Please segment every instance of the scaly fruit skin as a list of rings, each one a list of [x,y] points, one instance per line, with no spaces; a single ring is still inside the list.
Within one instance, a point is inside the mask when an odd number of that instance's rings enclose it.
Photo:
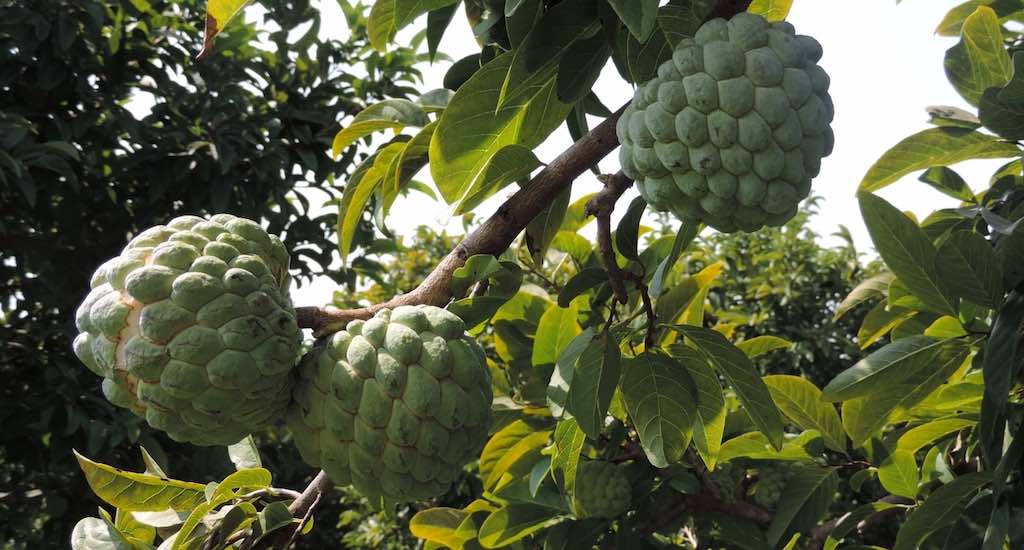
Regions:
[[[628,480],[622,470],[615,464],[603,461],[584,461],[579,464],[576,478],[573,499],[573,507],[576,515],[581,518],[591,517],[598,518],[614,518],[628,510],[631,500],[632,489]]]
[[[809,36],[796,35],[789,22],[769,23],[758,14],[740,13],[728,21],[718,18],[705,23],[691,39],[684,39],[676,46],[672,59],[660,65],[657,76],[641,86],[617,124],[622,172],[636,181],[641,194],[655,210],[671,212],[683,221],[704,222],[722,232],[754,231],[766,225],[780,226],[795,215],[800,201],[809,195],[812,180],[820,170],[821,159],[831,153],[833,105],[828,93],[829,77],[817,64],[823,54],[820,44]]]
[[[435,497],[445,493],[464,465],[475,458],[487,439],[492,398],[491,378],[481,346],[466,333],[463,321],[450,311],[432,306],[403,306],[379,311],[370,321],[355,321],[307,354],[302,361],[287,422],[304,462],[323,469],[336,484],[350,484],[371,500],[414,501]]]
[[[77,311],[76,322],[79,332],[73,347],[81,362],[103,378],[102,391],[113,404],[128,408],[175,440],[201,445],[229,445],[285,415],[290,398],[291,370],[298,357],[302,337],[289,296],[288,253],[279,238],[267,234],[256,222],[220,213],[207,219],[186,215],[139,233],[118,256],[102,264],[92,276],[92,289]]]

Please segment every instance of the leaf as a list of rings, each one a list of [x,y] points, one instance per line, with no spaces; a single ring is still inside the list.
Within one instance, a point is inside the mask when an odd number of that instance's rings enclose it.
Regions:
[[[694,390],[685,369],[670,358],[659,354],[647,353],[637,358],[628,360],[624,364],[621,386],[623,398],[627,409],[639,436],[642,447],[650,463],[657,468],[665,468],[681,459],[691,440],[693,423],[696,415],[696,403],[692,394]]]
[[[944,281],[944,286],[961,298],[991,309],[998,309],[1003,297],[1003,273],[994,249],[986,239],[977,233],[966,231],[953,231],[938,249],[936,259],[940,277]]]
[[[567,397],[566,408],[577,420],[581,429],[591,438],[597,440],[604,425],[604,421],[615,389],[618,384],[621,370],[621,353],[615,339],[605,332],[590,343],[579,359]]]
[[[419,16],[430,11],[446,7],[452,4],[456,4],[460,0],[394,0],[394,15],[396,28],[401,29],[414,21]]]
[[[913,454],[926,446],[930,445],[947,436],[968,427],[975,425],[976,421],[964,418],[947,418],[932,421],[915,427],[905,432],[899,437],[896,447],[897,451],[906,451]]]
[[[666,278],[671,272],[678,260],[682,252],[696,237],[701,227],[701,224],[687,221],[682,223],[674,239],[672,249],[670,253],[658,266],[651,280],[649,291],[650,295],[656,298],[661,296]]]
[[[457,203],[454,210],[455,214],[460,215],[470,211],[496,192],[513,182],[527,178],[541,163],[531,149],[517,144],[512,144],[499,149],[494,155],[487,160],[479,177],[474,180],[464,195]]]
[[[980,122],[1000,136],[1010,140],[1019,140],[1024,138],[1024,110],[1021,105],[1021,101],[1024,96],[1024,56],[1019,52],[1015,52],[1012,59],[1013,67],[1013,75],[1009,82],[1002,88],[989,88],[984,91],[980,100],[979,111]]]
[[[821,433],[826,446],[841,453],[846,452],[846,440],[838,413],[832,405],[821,400],[821,391],[809,381],[798,376],[786,375],[770,375],[763,378],[777,406],[795,425],[804,430],[816,430]]]
[[[72,550],[133,550],[137,548],[109,521],[103,518],[87,517],[77,522],[71,534],[70,541]]]
[[[586,214],[586,206],[597,193],[589,193],[572,202],[568,208],[561,227],[562,231],[576,232],[590,223],[594,218]]]
[[[759,432],[747,432],[732,438],[722,443],[718,459],[720,463],[727,462],[737,458],[744,458],[756,460],[811,462],[813,458],[805,447],[820,438],[820,433],[814,430],[801,433],[797,438],[786,440],[780,450],[775,449],[764,435]]]
[[[836,309],[834,319],[837,320],[854,308],[863,303],[873,299],[884,297],[886,292],[895,276],[890,272],[884,272],[863,281],[856,286]]]
[[[409,528],[412,534],[418,538],[428,541],[439,543],[451,548],[463,548],[463,545],[474,537],[458,531],[459,525],[471,515],[463,510],[451,508],[437,507],[418,511],[409,522]]]
[[[227,447],[229,458],[237,470],[256,468],[262,468],[262,462],[260,458],[259,451],[252,436],[250,435],[237,443]]]
[[[532,468],[532,463],[539,455],[540,449],[547,444],[551,430],[535,431],[521,438],[517,441],[502,454],[483,481],[484,490],[494,491],[503,475],[525,459],[532,459],[529,464]]]
[[[553,476],[562,488],[564,494],[570,494],[574,492],[575,480],[580,457],[586,437],[582,430],[580,430],[577,420],[573,418],[569,418],[560,421],[556,427],[554,435],[554,441],[555,451],[552,457],[551,468],[552,472],[561,472],[561,477]]]
[[[489,478],[494,468],[499,462],[504,454],[522,439],[527,437],[535,432],[534,428],[522,420],[516,420],[498,431],[488,440],[480,454],[479,469],[480,478],[484,480]]]
[[[556,304],[552,304],[545,312],[541,318],[535,335],[531,361],[534,366],[555,364],[559,356],[566,347],[581,331],[577,321],[578,313],[576,306],[572,303],[567,309]]]
[[[115,528],[120,532],[127,536],[131,540],[151,545],[154,541],[156,536],[156,528],[139,522],[134,516],[132,512],[127,512],[123,510],[117,510],[115,518]]]
[[[984,91],[989,88],[1003,86],[1010,81],[1012,70],[1011,60],[1004,46],[1001,26],[995,11],[986,6],[980,6],[964,21],[961,31],[961,41],[946,52],[944,64],[947,77],[959,94],[971,104],[977,106]]]
[[[198,55],[199,60],[206,57],[212,50],[214,40],[226,27],[229,22],[234,19],[251,0],[207,0],[207,6],[206,25],[204,35],[202,48]]]
[[[670,347],[669,353],[685,367],[696,389],[697,404],[695,418],[693,425],[693,441],[698,453],[708,468],[713,470],[717,463],[725,427],[727,408],[721,385],[717,375],[704,356],[695,350],[681,344],[675,344]]]
[[[385,146],[374,155],[366,159],[355,171],[345,187],[339,206],[338,227],[339,250],[343,265],[347,263],[347,257],[350,252],[356,229],[363,215],[365,208],[373,194],[383,181],[389,172],[393,163],[397,162],[407,143],[392,143]]]
[[[993,136],[968,129],[947,127],[928,129],[908,137],[886,152],[868,171],[859,186],[860,191],[873,192],[892,184],[910,173],[936,166],[947,166],[966,160],[1017,157],[1020,153],[1016,145],[1005,142]]]
[[[890,307],[885,303],[879,303],[869,310],[857,332],[857,338],[860,349],[865,350],[884,337],[907,320],[915,316],[916,312],[912,310],[899,307]]]
[[[575,41],[561,59],[557,75],[557,96],[560,101],[567,103],[576,103],[591,93],[596,82],[611,53],[611,49],[605,36],[598,32],[593,36]]]
[[[596,331],[593,327],[589,327],[580,333],[563,348],[557,360],[546,392],[548,405],[552,415],[557,418],[562,417],[569,390],[574,376],[574,372],[578,361],[583,352],[595,337]]]
[[[795,344],[779,337],[768,335],[762,335],[739,342],[736,346],[746,354],[750,359],[779,349],[791,349]]]
[[[919,178],[919,181],[923,182],[946,195],[965,202],[975,202],[974,194],[968,185],[958,173],[947,167],[942,166],[938,166],[927,169]]]
[[[640,42],[646,42],[656,27],[658,14],[658,0],[608,0],[609,4],[629,30],[632,35]]]
[[[451,288],[453,296],[463,296],[473,285],[490,277],[503,269],[501,264],[495,256],[487,254],[477,254],[468,258],[463,265],[455,270],[452,275]]]
[[[828,550],[834,550],[845,536],[854,530],[863,521],[877,513],[897,506],[898,505],[877,501],[860,506],[849,512],[841,516],[829,534],[826,544],[824,548]],[[850,548],[848,545],[843,548]]]
[[[868,193],[859,193],[859,198],[862,215],[875,247],[889,268],[915,296],[936,313],[956,315],[957,311],[946,291],[939,276],[936,261],[937,252],[933,244],[915,222],[883,199]]]
[[[991,474],[987,472],[963,475],[937,489],[913,512],[909,516],[899,529],[893,550],[912,550],[917,549],[927,536],[957,521],[971,500],[981,488],[990,482]]]
[[[947,342],[922,335],[905,338],[891,343],[872,353],[850,368],[842,372],[830,381],[823,390],[822,400],[837,402],[871,395],[908,377],[912,371],[929,366],[936,358]]]
[[[992,9],[1002,18],[1021,10],[1020,0],[970,0],[960,4],[948,11],[936,29],[936,33],[942,36],[953,37],[960,36],[965,19],[974,13],[978,7],[987,5]]]
[[[395,37],[397,30],[395,9],[397,0],[376,0],[371,9],[367,22],[367,28],[368,40],[375,49],[381,52],[386,52],[387,46]]]
[[[89,460],[75,451],[75,456],[92,490],[98,497],[116,508],[128,511],[162,511],[169,508],[178,511],[186,511],[205,501],[205,486],[200,484],[169,479],[151,475],[128,472]]]
[[[641,218],[647,205],[646,201],[641,197],[636,197],[631,202],[626,212],[620,221],[615,234],[616,243],[616,247],[621,254],[628,259],[633,260],[637,260],[639,256],[637,248],[638,246],[638,240],[639,226]]]
[[[444,33],[452,21],[460,4],[456,3],[442,8],[429,12],[427,18],[426,36],[429,56],[431,62],[435,61],[440,43]]]
[[[649,39],[642,43],[638,41],[630,34],[619,39],[625,41],[625,54],[630,78],[632,82],[641,83],[652,79],[656,74],[659,65],[672,57],[672,46],[668,41],[664,32],[659,29],[652,33]]]
[[[892,494],[912,499],[916,497],[919,483],[918,468],[913,452],[905,450],[897,449],[883,462],[878,471],[878,478],[883,487]]]
[[[1018,353],[1021,327],[1024,322],[1024,294],[1014,289],[1007,297],[994,320],[989,338],[986,344],[982,367],[984,380],[984,392],[981,410],[981,417],[977,431],[978,438],[981,442],[982,450],[989,463],[994,463],[1002,453],[1002,443],[1009,392],[1020,369],[1020,359]]]
[[[590,267],[582,270],[565,283],[558,297],[558,305],[561,307],[568,307],[571,301],[589,290],[602,284],[608,281],[608,274],[603,268],[597,267]]]
[[[571,187],[567,187],[562,191],[526,226],[525,243],[535,265],[541,266],[547,253],[548,249],[559,230],[565,215],[570,200]]]
[[[781,449],[782,443],[783,422],[779,411],[772,400],[768,388],[757,373],[749,358],[718,332],[700,327],[677,325],[672,328],[690,339],[696,347],[728,382],[733,388],[755,425],[769,440],[776,449]]]
[[[350,124],[337,133],[332,144],[332,155],[335,159],[352,143],[375,132],[387,129],[393,129],[398,131],[406,127],[425,127],[431,122],[422,107],[413,101],[402,99],[387,99],[371,105],[356,115]]]
[[[753,0],[747,10],[748,12],[762,15],[770,21],[783,21],[788,15],[794,0]]]
[[[560,520],[559,516],[554,516],[552,510],[546,507],[532,504],[511,504],[491,513],[480,527],[478,539],[483,548],[497,548],[511,544]]]
[[[796,473],[788,478],[784,489],[777,505],[774,517],[765,534],[770,545],[777,545],[784,535],[807,530],[815,526],[828,510],[840,483],[834,468],[800,467]]]
[[[936,126],[964,128],[971,130],[980,128],[982,125],[977,115],[957,107],[946,105],[936,105],[925,108],[930,118],[928,122]]]

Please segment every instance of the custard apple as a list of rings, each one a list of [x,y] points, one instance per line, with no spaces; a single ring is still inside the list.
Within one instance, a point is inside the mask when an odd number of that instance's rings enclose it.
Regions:
[[[228,445],[284,416],[290,398],[291,370],[298,357],[302,336],[287,292],[289,256],[282,242],[252,221],[220,213],[208,219],[185,215],[140,233],[117,256],[100,266],[91,278],[92,289],[76,312],[76,323],[80,333],[74,341],[74,352],[87,367],[103,378],[102,389],[108,400],[145,418],[152,427],[164,431],[175,440],[201,445]]]
[[[809,194],[812,178],[818,175],[822,158],[830,154],[833,146],[833,104],[828,93],[829,77],[817,63],[823,54],[820,44],[811,37],[795,34],[793,26],[785,22],[769,23],[759,15],[741,12],[730,20],[714,19],[703,24],[692,39],[683,39],[675,48],[671,59],[662,63],[655,78],[641,85],[617,124],[622,172],[636,181],[641,195],[655,210],[671,212],[683,221],[704,222],[722,232],[754,231],[766,225],[780,226],[795,215],[800,201]]]
[[[574,512],[578,517],[611,518],[618,516],[627,511],[630,505],[632,489],[630,484],[621,468],[613,463],[595,460],[581,462],[577,471],[573,501]]]
[[[443,495],[464,465],[475,458],[488,437],[492,396],[491,378],[481,346],[466,333],[463,321],[451,311],[431,306],[402,306],[379,311],[370,321],[353,321],[305,356],[298,371],[292,408],[288,412],[288,423],[304,462],[323,469],[336,484],[350,484],[371,500],[412,501]]]

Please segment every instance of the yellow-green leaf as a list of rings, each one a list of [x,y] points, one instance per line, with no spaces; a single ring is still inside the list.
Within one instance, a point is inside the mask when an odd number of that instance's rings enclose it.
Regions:
[[[697,400],[696,417],[693,428],[693,441],[698,453],[708,468],[713,470],[716,466],[724,432],[727,409],[721,384],[716,373],[704,356],[690,347],[678,343],[670,346],[669,353],[686,368],[697,389]]]
[[[202,49],[198,55],[200,59],[209,54],[216,36],[222,32],[230,21],[242,11],[242,9],[252,0],[208,0],[207,5],[207,10],[206,25]]]
[[[1004,45],[1001,24],[994,10],[987,6],[980,6],[964,21],[961,31],[961,41],[947,51],[944,63],[947,77],[963,98],[973,105],[977,106],[984,91],[989,88],[1005,86],[1012,76],[1012,63]]]
[[[832,404],[821,400],[821,391],[811,382],[801,377],[789,375],[770,375],[763,378],[768,387],[773,399],[785,416],[803,430],[815,429],[821,433],[826,446],[839,452],[846,452],[845,438],[839,416]]]
[[[885,461],[878,470],[878,478],[883,487],[892,494],[912,499],[916,497],[919,480],[919,470],[912,451],[896,449]]]
[[[786,18],[792,6],[793,0],[753,0],[750,5],[747,11],[753,13],[762,15],[770,21],[781,21]]]
[[[205,501],[205,486],[200,484],[170,479],[146,474],[129,472],[107,465],[94,462],[75,452],[75,456],[89,484],[96,496],[119,509],[130,511],[162,511],[168,509],[179,511],[186,511]]]
[[[780,349],[789,349],[793,347],[793,343],[779,337],[768,335],[763,335],[752,338],[736,344],[736,346],[744,352],[748,357],[753,358],[772,351]]]
[[[419,512],[409,521],[409,528],[413,535],[423,540],[438,543],[451,548],[462,548],[464,544],[473,538],[458,532],[458,526],[471,515],[467,512],[458,509],[439,507],[426,509]]]

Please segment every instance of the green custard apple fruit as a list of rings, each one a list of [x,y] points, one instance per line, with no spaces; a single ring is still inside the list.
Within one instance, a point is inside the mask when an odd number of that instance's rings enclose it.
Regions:
[[[730,20],[714,19],[702,25],[693,38],[680,40],[671,57],[659,67],[655,78],[641,85],[617,124],[622,172],[636,181],[641,195],[655,210],[671,212],[684,221],[703,222],[722,232],[754,231],[766,225],[780,226],[794,216],[801,200],[809,195],[812,179],[818,174],[822,158],[830,154],[833,146],[833,105],[828,92],[830,78],[818,64],[823,50],[814,38],[797,34],[788,22],[768,22],[758,14],[740,13]]]
[[[575,488],[573,498],[573,507],[577,517],[614,518],[627,511],[630,505],[632,490],[629,482],[621,468],[612,462],[596,461],[580,461],[575,481]]]
[[[74,341],[74,352],[86,366],[103,378],[102,389],[108,400],[145,418],[152,427],[164,431],[175,440],[201,445],[228,445],[284,416],[290,399],[291,370],[300,354],[301,334],[289,296],[289,255],[282,242],[252,221],[220,213],[208,219],[187,215],[139,233],[117,256],[101,265],[91,278],[92,289],[77,311],[76,324],[80,333]]]
[[[488,438],[492,397],[491,378],[481,346],[465,332],[464,322],[451,311],[432,306],[400,306],[393,310],[383,309],[367,321],[354,321],[303,357],[287,422],[304,461],[324,470],[335,484],[350,484],[371,500],[414,501],[435,497],[445,493],[464,465],[474,459]]]

